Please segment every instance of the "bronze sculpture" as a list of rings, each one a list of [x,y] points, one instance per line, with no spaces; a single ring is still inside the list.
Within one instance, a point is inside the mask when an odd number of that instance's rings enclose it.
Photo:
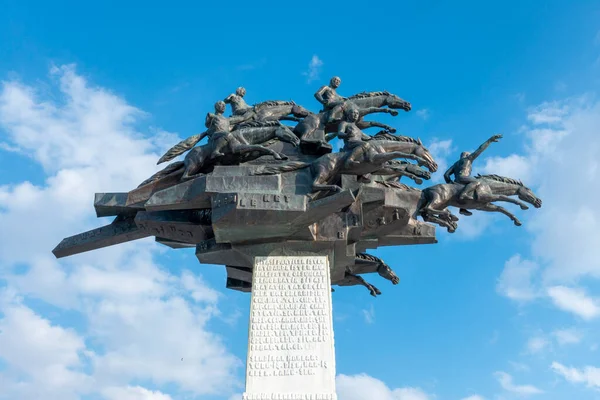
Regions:
[[[215,105],[215,112],[207,114],[204,133],[192,136],[175,145],[157,163],[169,161],[187,152],[183,160],[173,162],[128,193],[96,193],[95,207],[98,217],[115,216],[111,224],[63,240],[53,251],[57,258],[154,235],[157,242],[173,248],[195,247],[199,262],[226,265],[228,288],[247,292],[251,290],[253,257],[280,252],[326,251],[332,253],[331,284],[343,286],[363,285],[374,297],[382,293],[359,275],[376,272],[396,286],[400,279],[383,260],[366,253],[367,249],[383,246],[436,243],[435,224],[455,232],[458,219],[448,208],[457,207],[462,215],[471,215],[470,209],[503,213],[517,225],[522,225],[515,215],[493,202],[510,202],[525,210],[528,203],[539,209],[542,203],[529,188],[516,179],[494,175],[471,176],[472,163],[490,144],[499,140],[502,135],[494,135],[471,154],[465,152],[443,175],[447,183],[419,189],[398,181],[404,175],[420,185],[437,171],[438,165],[420,139],[394,134],[395,128],[375,121],[363,121],[366,115],[377,113],[398,114],[398,109],[411,110],[410,103],[386,91],[366,92],[344,98],[337,94],[341,79],[334,77],[314,95],[324,108],[316,114],[292,101],[266,101],[250,106],[245,101],[246,90],[242,87]],[[334,153],[328,141],[337,137],[345,142],[343,149]],[[386,129],[371,136],[363,131],[371,126]],[[232,116],[224,116],[226,103],[232,106]],[[196,146],[206,136],[209,143]]]

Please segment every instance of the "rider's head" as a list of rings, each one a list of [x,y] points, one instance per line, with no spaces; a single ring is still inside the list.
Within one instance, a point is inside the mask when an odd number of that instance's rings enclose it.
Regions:
[[[330,81],[330,86],[335,89],[339,87],[341,83],[341,79],[337,76],[334,76]]]
[[[468,157],[471,153],[469,152],[464,151],[466,152],[462,152],[460,156],[461,159],[464,159]]]
[[[222,101],[218,101],[217,103],[216,101],[214,108],[215,106],[215,112],[218,113],[224,113],[226,109],[226,104]]]
[[[356,122],[360,117],[360,113],[358,109],[354,107],[351,107],[346,113],[346,117],[348,121],[352,122]]]
[[[243,87],[238,87],[236,90],[236,94],[241,97],[244,97],[246,93],[246,89]]]

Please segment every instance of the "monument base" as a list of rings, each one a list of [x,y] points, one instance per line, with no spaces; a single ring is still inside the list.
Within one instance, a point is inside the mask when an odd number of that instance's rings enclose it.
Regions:
[[[273,256],[269,257],[256,257],[254,261],[249,331],[249,342],[246,375],[246,389],[243,400],[336,400],[335,383],[335,363],[329,262],[327,256]]]

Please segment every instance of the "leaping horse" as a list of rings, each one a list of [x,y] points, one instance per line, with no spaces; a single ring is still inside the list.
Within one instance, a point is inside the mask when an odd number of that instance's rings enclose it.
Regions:
[[[312,187],[315,192],[322,191],[331,191],[338,192],[342,190],[337,181],[342,174],[362,176],[368,175],[382,169],[385,163],[396,158],[405,158],[415,160],[421,165],[426,166],[431,172],[435,172],[438,167],[432,156],[419,140],[403,136],[395,136],[395,140],[370,140],[353,149],[351,153],[343,152],[325,154],[312,162],[305,162],[295,161],[279,165],[264,165],[257,168],[253,173],[257,175],[271,175],[288,172],[310,167],[313,177]]]
[[[278,139],[298,147],[299,140],[288,127],[277,121],[259,123],[251,122],[230,133],[239,136],[243,140],[230,140],[224,150],[225,154],[217,160],[223,165],[234,165],[242,161],[250,161],[265,155],[269,155],[282,161],[288,157],[260,145],[274,139]],[[164,169],[158,172],[144,182],[140,186],[155,182],[160,179],[178,173],[182,174],[181,179],[182,181],[194,178],[208,166],[212,165],[216,161],[210,158],[213,148],[212,141],[207,144],[192,148],[187,154],[183,161],[171,163]],[[243,144],[245,140],[249,144]]]
[[[529,208],[524,202],[528,203],[539,209],[542,205],[542,200],[535,195],[532,190],[525,186],[521,181],[497,175],[479,175],[475,178],[481,181],[471,198],[460,202],[459,197],[465,186],[457,183],[439,184],[422,190],[422,200],[418,211],[424,219],[446,226],[449,232],[455,232],[458,218],[445,208],[449,206],[465,209],[479,210],[490,212],[499,212],[510,218],[516,226],[522,226],[521,222],[514,215],[504,208],[491,203],[498,201],[507,202],[519,205],[523,211]],[[521,201],[508,197],[517,195]]]
[[[410,103],[393,94],[385,92],[365,92],[349,97],[340,109],[339,115],[330,115],[330,111],[322,111],[316,114],[311,113],[296,125],[293,132],[301,138],[301,148],[304,152],[316,154],[324,154],[332,151],[331,146],[327,142],[325,134],[329,132],[334,132],[343,117],[343,113],[354,107],[358,108],[360,116],[360,120],[356,123],[360,130],[373,126],[378,126],[391,131],[394,129],[386,125],[363,120],[362,118],[366,115],[374,113],[388,113],[394,115],[398,114],[397,109],[402,109],[406,111],[410,111],[411,107]]]

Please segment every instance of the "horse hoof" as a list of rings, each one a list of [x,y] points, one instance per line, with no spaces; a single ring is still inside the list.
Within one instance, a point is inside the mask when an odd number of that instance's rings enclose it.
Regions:
[[[522,210],[527,210],[530,208],[526,205],[522,205],[520,206]]]
[[[397,116],[398,115],[398,111],[393,110],[389,113],[393,116]]]
[[[520,221],[516,220],[515,222],[514,220],[514,224],[517,226],[522,226],[522,223]]]
[[[423,183],[423,180],[418,178],[414,180],[416,184],[420,184],[419,185]]]

